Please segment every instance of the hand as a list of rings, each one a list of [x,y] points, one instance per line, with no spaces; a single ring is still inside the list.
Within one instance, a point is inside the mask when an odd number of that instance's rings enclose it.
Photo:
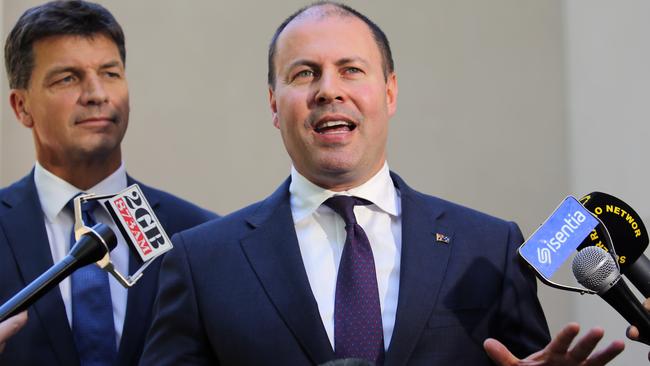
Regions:
[[[614,341],[607,347],[592,354],[592,352],[604,334],[603,328],[594,328],[576,342],[574,346],[569,350],[572,341],[579,334],[579,325],[575,323],[568,323],[546,347],[522,360],[517,358],[501,343],[494,339],[487,339],[484,343],[484,348],[488,355],[498,366],[522,366],[565,365],[588,366],[605,365],[623,351],[624,347],[623,341]]]
[[[4,350],[5,346],[5,342],[12,336],[18,332],[25,324],[28,318],[27,311],[24,311],[1,322],[0,323],[0,353]]]
[[[650,341],[646,339],[639,339],[639,333],[638,329],[634,326],[629,326],[626,333],[628,337],[629,338],[633,340],[642,342],[650,345]],[[644,301],[644,307],[648,310],[650,311],[650,298],[649,298]],[[650,351],[648,354],[648,358],[650,361]]]

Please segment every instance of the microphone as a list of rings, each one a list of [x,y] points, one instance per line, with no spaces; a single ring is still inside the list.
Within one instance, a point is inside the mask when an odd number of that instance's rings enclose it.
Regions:
[[[650,315],[631,291],[622,278],[613,257],[600,247],[590,246],[579,251],[573,260],[572,269],[576,280],[587,289],[594,291],[630,323],[639,329],[640,341],[649,344],[650,328]]]
[[[650,260],[643,254],[648,245],[649,240],[647,231],[640,217],[631,207],[621,200],[608,194],[600,192],[593,192],[580,199],[585,208],[594,213],[602,222],[609,233],[618,258],[621,274],[625,275],[630,281],[646,298],[650,297]],[[586,238],[578,249],[591,245],[597,246],[606,250],[602,240],[606,234],[602,225],[598,225],[592,233]]]
[[[91,264],[100,260],[110,251],[114,249],[117,244],[117,240],[115,235],[109,227],[104,224],[99,223],[92,227],[90,231],[86,233],[74,244],[67,255],[59,262],[55,264],[6,302],[0,308],[0,321],[1,321],[26,309],[73,272],[79,268]]]

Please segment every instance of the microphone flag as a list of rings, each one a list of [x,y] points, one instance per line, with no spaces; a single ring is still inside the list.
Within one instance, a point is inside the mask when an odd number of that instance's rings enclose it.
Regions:
[[[599,223],[598,219],[574,197],[568,196],[545,221],[518,249],[519,254],[543,279],[550,281],[555,273],[570,256],[574,255],[577,248]]]

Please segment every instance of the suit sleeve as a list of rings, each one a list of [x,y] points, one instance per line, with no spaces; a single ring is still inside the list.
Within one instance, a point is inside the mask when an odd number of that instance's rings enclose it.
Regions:
[[[159,288],[154,308],[154,319],[148,334],[144,351],[140,365],[154,365],[158,366],[187,364],[198,365],[218,365],[216,358],[210,348],[196,300],[192,271],[182,234],[173,235],[174,249],[165,255],[161,267],[159,282]]]
[[[498,334],[494,337],[505,344],[513,354],[521,359],[544,348],[550,340],[549,330],[541,306],[537,297],[536,278],[532,272],[519,257],[517,250],[523,241],[523,237],[517,225],[511,222],[509,226],[509,230],[505,273],[503,281],[503,290],[499,310],[499,319]]]

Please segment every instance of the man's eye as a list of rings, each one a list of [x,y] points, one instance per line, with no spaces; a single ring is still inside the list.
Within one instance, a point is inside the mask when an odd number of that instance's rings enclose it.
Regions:
[[[364,72],[360,69],[356,67],[349,67],[344,70],[344,72],[347,74],[352,74],[361,73]]]
[[[121,76],[120,73],[114,72],[106,72],[106,75],[111,78],[119,78]]]
[[[75,78],[73,75],[68,75],[55,80],[53,84],[68,84],[74,82]]]
[[[314,76],[314,72],[311,70],[302,70],[296,74],[294,78],[308,78]]]

